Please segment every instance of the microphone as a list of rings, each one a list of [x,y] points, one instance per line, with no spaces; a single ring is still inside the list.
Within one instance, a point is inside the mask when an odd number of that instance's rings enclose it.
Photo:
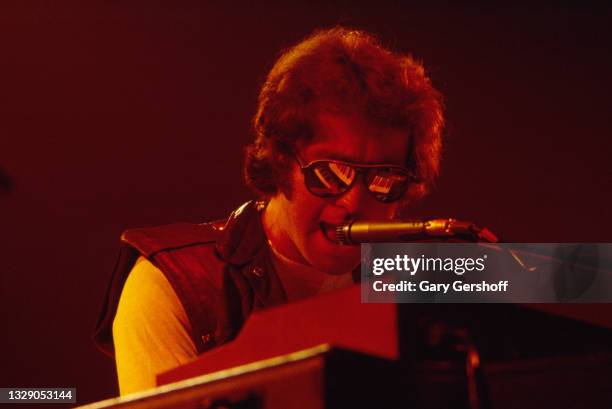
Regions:
[[[371,242],[408,242],[434,238],[458,238],[469,241],[496,243],[498,239],[489,229],[477,227],[473,222],[462,221],[451,218],[437,218],[435,219],[398,220],[354,220],[336,227],[336,238],[341,244],[348,245]]]

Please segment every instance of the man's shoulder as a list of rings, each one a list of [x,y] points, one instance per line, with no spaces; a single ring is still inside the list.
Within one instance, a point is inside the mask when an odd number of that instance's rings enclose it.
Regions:
[[[145,257],[150,257],[161,251],[166,251],[201,245],[213,245],[221,238],[227,219],[198,224],[188,223],[175,223],[152,227],[138,228],[134,228],[124,231],[121,237],[122,243],[135,248]]]
[[[130,229],[124,232],[121,238],[123,245],[108,286],[94,338],[98,346],[109,355],[113,353],[112,325],[123,286],[138,257],[142,256],[163,273],[183,306],[191,324],[193,340],[199,353],[231,338],[253,306],[252,293],[270,292],[267,279],[249,277],[251,281],[243,275],[243,270],[255,268],[252,264],[266,258],[265,237],[259,215],[264,206],[258,202],[252,201],[246,203],[236,210],[226,219],[200,224],[176,223],[154,227]],[[227,316],[229,310],[231,317]]]
[[[190,248],[216,248],[223,258],[231,262],[233,254],[240,248],[250,254],[253,244],[257,247],[262,239],[263,231],[258,215],[265,206],[264,202],[250,201],[245,203],[230,214],[228,218],[199,224],[189,223],[175,223],[152,227],[127,229],[121,236],[122,243],[135,249],[142,255],[149,258],[160,252]]]

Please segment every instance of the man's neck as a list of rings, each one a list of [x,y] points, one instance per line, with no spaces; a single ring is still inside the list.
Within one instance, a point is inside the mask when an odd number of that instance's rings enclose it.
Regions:
[[[310,265],[301,255],[291,240],[288,234],[283,227],[287,225],[283,220],[283,213],[281,210],[281,201],[287,199],[278,194],[270,199],[266,207],[263,211],[262,222],[265,234],[271,247],[279,254],[286,259],[299,264]]]

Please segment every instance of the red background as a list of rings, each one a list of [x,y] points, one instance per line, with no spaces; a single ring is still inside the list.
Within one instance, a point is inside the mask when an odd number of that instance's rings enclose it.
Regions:
[[[0,5],[0,166],[14,179],[15,189],[8,195],[0,195],[0,250],[1,386],[76,386],[80,404],[117,394],[113,362],[94,349],[90,336],[114,259],[122,229],[178,221],[204,221],[221,217],[252,196],[241,182],[242,147],[250,138],[249,121],[255,109],[257,90],[279,51],[297,42],[315,28],[342,23],[379,33],[385,44],[423,59],[436,86],[445,94],[449,126],[442,174],[436,190],[413,210],[413,215],[445,215],[475,220],[508,241],[611,241],[609,212],[611,200],[611,103],[610,7],[601,5],[570,6],[469,3],[461,6],[437,2],[426,6],[390,1],[374,4],[347,1],[250,4],[184,1],[166,2],[26,2]]]

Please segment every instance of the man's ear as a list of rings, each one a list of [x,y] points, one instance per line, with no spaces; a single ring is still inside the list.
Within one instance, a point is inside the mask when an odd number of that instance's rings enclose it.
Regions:
[[[402,202],[395,202],[397,203],[393,203],[389,206],[393,206],[393,210],[392,208],[390,212],[391,214],[391,219],[395,219],[403,217],[402,216],[402,211],[403,209]]]
[[[410,185],[403,198],[398,202],[398,206],[395,212],[395,219],[406,217],[411,206],[415,203],[422,199],[428,192],[426,184],[421,183]]]
[[[406,197],[402,199],[398,202],[394,204],[396,207],[394,212],[393,219],[399,219],[404,218],[408,216],[410,207],[414,203],[415,199],[410,197],[407,194]]]

